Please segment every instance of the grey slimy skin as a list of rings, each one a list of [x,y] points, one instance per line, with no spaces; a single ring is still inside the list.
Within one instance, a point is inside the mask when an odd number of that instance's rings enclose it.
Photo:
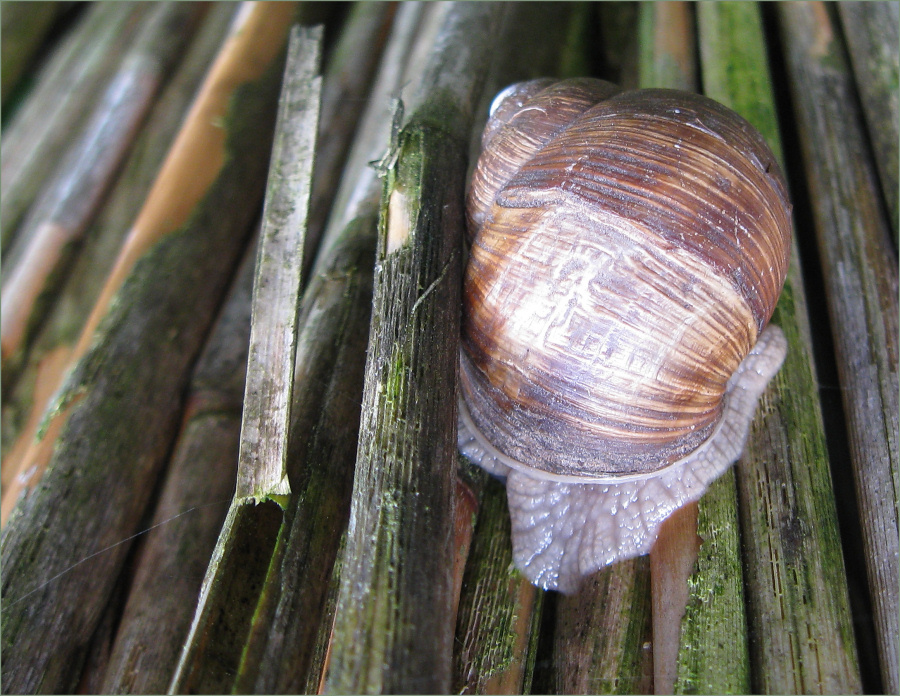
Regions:
[[[741,456],[760,395],[780,368],[788,349],[782,330],[770,325],[763,331],[755,345],[728,382],[722,416],[711,436],[695,451],[656,473],[606,480],[601,477],[585,482],[554,480],[536,468],[510,459],[495,449],[475,427],[461,398],[459,406],[458,444],[461,453],[494,475],[505,479],[512,526],[514,563],[534,585],[567,593],[576,591],[583,577],[609,564],[648,553],[664,520],[678,508],[701,497],[711,482],[720,476]]]

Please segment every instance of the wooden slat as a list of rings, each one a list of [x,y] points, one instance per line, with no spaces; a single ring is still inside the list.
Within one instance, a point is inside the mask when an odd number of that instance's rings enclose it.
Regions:
[[[250,324],[249,317],[256,246],[251,246],[225,305],[193,373],[184,420],[149,531],[140,546],[135,575],[117,630],[100,692],[105,693],[164,693],[170,682],[190,623],[205,572],[234,491]]]
[[[809,340],[809,328],[798,251],[794,243],[788,277],[772,321],[782,328],[788,340],[788,358],[762,399],[745,454],[737,468],[747,584],[748,623],[752,636],[753,680],[762,690],[811,693],[856,692],[861,689],[834,500]],[[783,166],[783,161],[759,7],[749,4],[726,6],[711,3],[700,5],[701,49],[704,88],[709,95],[736,110],[761,132]],[[791,520],[793,535],[786,534],[784,520]]]
[[[789,343],[788,358],[761,401],[745,453],[737,467],[747,588],[748,623],[754,682],[764,691],[801,692],[855,692],[861,689],[835,508],[817,388],[812,362],[807,311],[798,252],[795,242],[787,280],[772,322],[782,328]],[[762,134],[784,167],[759,6],[749,4],[721,5],[706,2],[698,8],[705,93],[739,112]],[[787,534],[784,521],[789,519],[793,534]]]
[[[462,595],[457,619],[453,693],[466,694],[493,694],[527,693],[535,657],[536,637],[541,615],[539,608],[544,593],[529,583],[514,566],[512,556],[510,520],[504,486],[496,481],[480,481],[483,491],[478,509],[477,524],[463,579]]]
[[[649,558],[645,556],[618,563],[603,569],[586,579],[576,594],[558,598],[553,670],[556,674],[556,693],[617,693],[646,694],[653,693],[653,664],[649,578]]]
[[[843,2],[837,5],[868,129],[868,135],[872,145],[872,154],[877,164],[881,188],[888,207],[895,244],[900,244],[900,207],[898,203],[900,159],[897,152],[900,147],[900,6],[895,2]]]
[[[296,389],[289,455],[290,476],[297,482],[286,522],[291,530],[278,575],[272,578],[278,597],[265,638],[260,638],[258,673],[252,687],[257,692],[295,693],[315,691],[321,681],[330,630],[333,621],[340,564],[336,561],[349,516],[372,299],[372,280],[377,230],[377,211],[381,188],[368,163],[378,158],[390,133],[391,116],[384,106],[401,87],[403,67],[424,9],[418,5],[400,7],[374,85],[336,196],[347,207],[333,210],[311,281],[301,304],[302,332],[298,341]]]
[[[4,689],[14,692],[71,690],[84,649],[125,558],[129,539],[137,530],[176,429],[190,367],[201,346],[262,195],[283,56],[282,48],[292,4],[259,4],[243,15],[210,73],[161,172],[89,324],[79,360],[47,428],[51,435],[47,474],[31,495],[17,503],[2,539]],[[187,162],[190,166],[190,182],[177,178]],[[101,316],[107,317],[96,337],[92,331]],[[229,98],[240,87],[242,99]],[[245,60],[249,51],[257,60]]]
[[[8,259],[4,258],[0,324],[3,371],[14,379],[23,362],[25,348],[45,313],[41,304],[54,297],[69,267],[73,250],[78,246],[88,225],[94,217],[158,92],[172,71],[205,8],[191,3],[160,4],[152,13],[104,91],[84,129],[73,141],[53,179],[35,202],[24,221]]]
[[[80,128],[90,113],[98,94],[118,66],[118,58],[149,11],[149,6],[142,3],[104,3],[88,8],[67,37],[53,52],[41,72],[35,86],[3,131],[0,184],[0,197],[3,201],[0,217],[0,238],[5,256],[25,214],[71,142],[71,134]]]
[[[878,186],[873,166],[866,157],[862,121],[847,60],[827,5],[820,3],[779,3],[780,23],[813,212],[833,334],[858,501],[884,688],[892,694],[900,688],[900,603],[898,599],[898,492],[900,485],[898,462],[898,259],[891,247],[887,223],[877,202]]]
[[[259,580],[267,576],[285,543],[284,513],[291,491],[287,468],[288,433],[293,386],[303,242],[308,212],[322,82],[319,73],[323,27],[308,29],[296,27],[292,30],[280,99],[253,288],[250,340],[235,494],[201,587],[199,603],[170,687],[174,691],[231,691],[250,678],[252,655],[247,649],[260,627],[261,607],[270,601],[271,593]]]
[[[395,145],[396,162],[385,161],[390,168],[383,198],[362,417],[349,534],[344,559],[326,691],[446,692],[450,685],[453,628],[452,593],[453,494],[455,478],[455,412],[462,203],[469,128],[486,74],[499,8],[493,4],[457,3],[435,7],[434,39],[427,44],[427,62],[417,62],[407,101],[412,114]]]

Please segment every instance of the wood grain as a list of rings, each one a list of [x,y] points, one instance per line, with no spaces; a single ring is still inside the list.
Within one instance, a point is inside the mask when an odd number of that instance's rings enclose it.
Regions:
[[[891,247],[888,226],[878,202],[878,186],[872,162],[860,154],[865,152],[862,114],[858,111],[849,65],[831,16],[823,3],[783,3],[779,5],[780,28],[787,48],[787,68],[793,95],[827,296],[856,488],[884,688],[892,693],[900,689],[900,610],[897,591],[900,556],[897,509],[900,472],[898,465],[898,261]]]

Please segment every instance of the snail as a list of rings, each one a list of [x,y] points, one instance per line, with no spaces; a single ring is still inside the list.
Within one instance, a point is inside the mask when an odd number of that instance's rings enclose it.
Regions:
[[[494,99],[467,197],[469,255],[464,276],[458,439],[460,452],[506,481],[516,566],[537,586],[567,592],[577,590],[581,577],[618,560],[648,553],[665,518],[680,506],[700,498],[707,486],[741,456],[758,399],[786,356],[786,342],[780,328],[768,325],[788,271],[791,209],[782,175],[765,141],[742,117],[703,95],[663,89],[625,91],[600,80],[583,78],[563,81],[538,80],[512,85]]]

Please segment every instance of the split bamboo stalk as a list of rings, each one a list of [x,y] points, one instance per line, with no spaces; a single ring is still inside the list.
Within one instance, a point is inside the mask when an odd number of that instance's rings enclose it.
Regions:
[[[79,330],[93,303],[123,235],[139,210],[158,168],[174,137],[203,77],[226,35],[236,7],[228,2],[212,6],[185,57],[150,116],[111,195],[67,283],[67,287],[36,346],[35,352],[46,357],[34,356],[39,379],[55,378],[48,364],[58,363],[61,371]],[[145,688],[158,671],[154,658],[166,649],[166,631],[181,630],[180,639],[186,630],[205,564],[197,570],[193,596],[181,597],[185,604],[178,606],[178,589],[193,578],[190,570],[191,560],[181,559],[181,568],[156,571],[170,573],[156,587],[160,590],[152,605],[151,619],[142,624],[155,635],[142,645],[138,669],[128,670],[134,683],[144,684],[144,693],[160,692],[160,688]],[[214,496],[216,485],[227,487],[225,502],[211,508],[199,508],[185,519],[177,517],[166,528],[140,540],[148,540],[151,547],[145,554],[145,565],[159,563],[159,555],[152,552],[179,530],[191,542],[203,548],[202,525],[216,524],[205,555],[207,560],[233,487],[233,456],[226,461],[229,468],[198,481],[207,495]],[[114,638],[129,633],[128,619],[121,620],[126,596],[125,581],[120,581],[113,593],[91,643],[78,689],[82,693],[101,693],[105,671],[109,670]],[[215,429],[210,447],[195,448],[190,460],[205,461],[228,444],[226,428]],[[206,415],[207,423],[228,422],[224,414],[212,415],[200,408],[200,416],[191,419],[188,426],[203,432],[198,420]],[[189,475],[178,479],[186,503],[164,519],[190,508],[190,489],[185,490]],[[50,394],[45,399],[35,398],[32,411],[38,419]],[[16,497],[14,487],[4,487],[4,503],[13,503]],[[162,609],[172,606],[183,615],[180,625],[177,616],[164,616]],[[27,445],[38,426],[35,422],[34,429],[22,433],[20,444]],[[162,685],[166,685],[175,663],[171,663]],[[16,391],[26,391],[21,381]],[[217,381],[217,385],[228,383],[224,378]],[[240,392],[237,417],[239,429]],[[196,465],[191,473],[197,478]],[[4,521],[9,509],[4,507]],[[171,471],[168,479],[177,478]]]
[[[335,199],[348,207],[333,208],[312,279],[301,304],[301,334],[298,342],[294,405],[289,448],[289,474],[296,483],[286,520],[290,532],[279,571],[266,578],[277,601],[270,622],[253,649],[258,667],[255,682],[246,686],[260,693],[306,693],[317,690],[334,610],[339,549],[349,516],[371,306],[378,209],[381,187],[369,163],[381,156],[391,131],[391,114],[385,107],[402,86],[403,69],[424,9],[419,3],[400,7],[374,85]]]
[[[761,398],[745,452],[737,467],[752,666],[752,684],[763,692],[854,693],[861,688],[834,498],[812,355],[807,309],[798,250],[794,242],[788,276],[771,321],[782,328],[789,345],[785,364]],[[783,169],[784,163],[768,67],[760,7],[753,4],[723,5],[706,2],[699,7],[703,80],[707,94],[740,113],[763,135]],[[714,625],[719,620],[699,606],[697,630],[713,635],[704,625]],[[701,674],[685,664],[684,690],[694,688]]]
[[[155,105],[96,221],[87,232],[84,249],[75,261],[59,298],[29,353],[28,363],[8,399],[3,403],[2,518],[3,526],[28,477],[17,478],[29,447],[34,439],[48,402],[60,383],[75,342],[98,296],[124,237],[140,209],[199,86],[228,31],[236,6],[231,3],[218,3],[210,9],[183,61]]]
[[[2,290],[0,322],[0,336],[4,374],[13,375],[21,368],[25,347],[44,313],[44,304],[57,292],[74,250],[99,207],[155,98],[178,59],[205,9],[202,5],[175,2],[162,4],[154,10],[101,97],[87,124],[67,152],[59,170],[27,216],[6,264]]]
[[[892,694],[900,689],[900,605],[898,601],[898,491],[900,487],[898,464],[898,265],[890,243],[889,228],[878,202],[878,186],[871,162],[859,153],[865,152],[863,127],[844,50],[824,3],[781,3],[779,17],[808,183],[830,314],[856,488],[884,689]]]
[[[888,208],[895,244],[900,245],[900,206],[898,202],[900,159],[897,148],[900,141],[900,54],[900,11],[897,3],[884,2],[853,3],[844,1],[839,3],[838,8],[866,121],[873,154],[877,165],[882,192]]]
[[[148,541],[119,631],[103,692],[162,692],[171,681],[178,655],[186,637],[205,571],[223,521],[226,505],[216,523],[209,513],[179,520],[177,531],[168,527]],[[195,376],[191,399],[199,402],[181,437],[154,524],[217,496],[191,456],[179,456],[179,452],[219,452],[224,441],[234,448],[230,459],[224,452],[212,460],[209,474],[229,503],[234,484],[234,473],[223,477],[214,471],[218,461],[232,468],[238,457],[237,445],[250,324],[250,300],[253,277],[252,263],[247,263],[227,315],[240,315],[240,320],[225,319],[232,328],[214,334],[205,351],[208,356],[224,354],[227,360],[214,359],[208,369],[202,358]],[[352,12],[341,32],[337,46],[331,54],[322,92],[343,105],[344,112],[357,113],[358,86],[342,77],[348,72],[366,71],[367,64],[377,61],[382,27],[375,17],[388,18],[390,7],[377,3],[360,6],[364,11]],[[348,418],[347,432],[336,436],[339,445],[349,438],[354,454],[365,337],[370,303],[364,296],[359,302],[353,288],[370,286],[363,275],[363,281],[335,293],[345,308],[363,313],[358,328],[351,322],[337,322],[354,341],[361,343],[356,397],[336,389],[341,406],[357,403],[357,419]],[[190,559],[197,571],[183,581],[180,594],[159,580],[183,561],[178,549],[187,544],[199,550]],[[343,117],[341,129],[320,118],[319,141],[323,145],[336,138],[348,140],[356,119]],[[298,342],[293,421],[299,409],[312,401],[303,392],[303,381],[299,373],[303,360],[304,337],[301,332]],[[287,660],[261,660],[273,675],[288,669],[302,674],[302,650],[287,653]],[[318,179],[323,171],[317,151],[311,207],[326,208],[315,204],[316,196],[332,199]],[[315,629],[314,613],[307,609],[302,622],[289,621],[290,627]],[[307,583],[301,578],[297,583],[303,591],[325,590],[325,583]],[[337,353],[335,337],[329,335],[322,342],[330,357]],[[368,45],[372,56],[346,50],[351,45]],[[340,277],[325,271],[329,289],[338,286]],[[338,362],[346,368],[336,378],[353,373],[346,358]],[[357,267],[364,270],[365,262],[345,272],[351,279]],[[143,669],[135,671],[130,666],[139,660]],[[273,692],[274,688],[259,688],[259,692]],[[301,311],[300,326],[307,332]],[[335,153],[347,148],[330,146]],[[340,415],[336,419],[341,426],[345,421]],[[289,451],[288,462],[297,458]],[[319,547],[311,553],[320,558]],[[224,399],[227,403],[221,408],[216,405]],[[281,581],[282,594],[288,593]],[[333,299],[334,291],[325,294]]]
[[[249,362],[247,372],[237,483],[235,501],[257,504],[265,499],[291,494],[287,468],[287,449],[297,334],[297,317],[301,286],[302,254],[311,189],[313,164],[321,94],[320,62],[323,28],[313,30],[293,29],[273,150],[253,296]]]
[[[98,3],[86,10],[78,23],[51,56],[40,73],[35,86],[4,130],[1,151],[0,198],[4,202],[0,214],[0,248],[6,253],[25,214],[71,142],[71,134],[81,128],[96,100],[97,93],[101,91],[118,64],[118,59],[149,11],[148,3]]]
[[[50,462],[47,473],[31,495],[20,500],[2,537],[2,551],[4,689],[13,692],[72,689],[81,656],[124,560],[128,540],[142,517],[177,424],[189,368],[200,347],[262,195],[287,28],[296,6],[288,3],[260,3],[243,8],[162,169],[75,351],[79,360],[47,424],[44,458]],[[95,337],[94,328],[105,314],[105,321]]]
[[[456,375],[459,335],[460,245],[463,220],[462,203],[470,127],[485,79],[501,8],[493,4],[455,3],[433,7],[436,32],[422,31],[430,52],[426,63],[415,63],[410,113],[387,161],[376,262],[373,309],[349,534],[346,547],[325,691],[380,692],[420,691],[442,693],[449,690],[453,634],[452,591],[453,498],[456,472]]]
[[[185,409],[184,422],[148,534],[143,539],[137,553],[136,570],[118,627],[100,693],[164,693],[173,676],[183,642],[188,631],[205,572],[234,492],[250,327],[250,307],[256,246],[251,244],[233,287],[194,371]]]
[[[235,494],[201,588],[199,603],[170,686],[171,691],[218,692],[241,690],[254,633],[261,630],[255,616],[264,614],[272,594],[261,590],[258,578],[269,573],[285,538],[283,516],[291,491],[287,467],[288,441],[296,349],[303,246],[312,182],[312,172],[321,93],[320,65],[323,28],[305,29],[296,27],[292,30],[280,101],[253,288],[251,329]],[[248,528],[258,533],[251,538]]]
[[[7,97],[29,67],[53,23],[65,7],[65,3],[55,2],[7,2],[3,9],[0,30],[0,70],[2,77],[0,84],[0,99],[4,107],[8,106]]]
[[[160,171],[148,197],[132,225],[125,242],[85,322],[69,359],[71,366],[82,358],[94,340],[94,333],[116,294],[143,254],[157,242],[189,223],[197,205],[204,202],[204,197],[215,191],[214,185],[225,186],[217,177],[230,184],[233,170],[224,167],[226,152],[239,147],[261,147],[256,143],[243,142],[238,147],[225,138],[231,133],[217,125],[229,116],[229,97],[246,82],[251,84],[263,75],[267,65],[277,60],[277,49],[269,47],[261,53],[253,42],[279,37],[276,19],[267,18],[268,13],[276,13],[277,5],[261,4],[255,12],[247,11],[237,17],[232,27],[232,36],[222,49]],[[50,458],[55,441],[68,416],[64,408],[46,416],[36,439],[25,453],[20,470],[29,474],[18,483],[27,491],[38,482]],[[242,41],[236,40],[236,31],[248,20],[253,31]],[[250,195],[237,199],[238,209],[243,212],[255,203]],[[241,126],[245,113],[238,110],[233,127]],[[260,55],[258,61],[246,62],[243,53]],[[281,10],[287,12],[292,5],[282,5]],[[249,219],[242,229],[241,234],[249,227]],[[250,189],[254,194],[261,195],[261,190]],[[247,110],[257,102],[248,102]],[[270,116],[270,112],[264,111],[263,116]]]
[[[272,616],[257,642],[254,678],[245,687],[258,693],[298,693],[312,677],[309,670],[332,579],[332,571],[349,512],[353,470],[371,305],[371,293],[377,219],[371,215],[350,225],[319,274],[314,277],[303,300],[303,332],[299,341],[296,407],[289,459],[297,483],[289,512],[289,534],[278,574],[272,584],[277,584]]]

